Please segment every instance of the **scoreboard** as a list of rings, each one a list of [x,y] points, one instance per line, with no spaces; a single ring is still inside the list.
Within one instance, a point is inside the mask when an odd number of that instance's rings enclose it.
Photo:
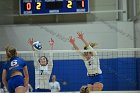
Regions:
[[[20,14],[23,15],[40,15],[55,14],[68,14],[72,13],[70,14],[75,13],[85,13],[89,12],[89,0],[20,0]]]

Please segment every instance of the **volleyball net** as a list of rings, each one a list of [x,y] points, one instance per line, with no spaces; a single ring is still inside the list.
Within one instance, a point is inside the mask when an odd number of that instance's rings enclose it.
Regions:
[[[17,55],[23,58],[27,61],[28,70],[29,68],[30,82],[31,86],[35,89],[37,85],[36,84],[35,82],[37,82],[35,78],[38,77],[38,79],[44,81],[42,82],[47,82],[51,81],[51,75],[56,75],[56,80],[60,83],[61,91],[62,92],[79,91],[82,85],[87,85],[88,81],[87,74],[87,70],[83,60],[82,59],[78,52],[74,50],[42,50],[38,52],[36,57],[34,57],[35,52],[33,51],[19,51]],[[103,76],[104,91],[131,91],[140,90],[140,49],[138,48],[133,48],[129,49],[96,49],[97,55],[96,55],[99,59],[102,72]],[[38,59],[42,56],[46,56],[49,62],[53,64],[48,78],[47,79],[47,75],[44,74],[44,78],[43,76],[42,79],[39,73],[37,77],[36,75],[35,59],[39,58]],[[5,52],[1,51],[0,54],[0,73],[2,73],[2,65],[6,60],[5,56]],[[38,84],[40,88],[43,86],[43,88],[48,88],[48,84],[50,83],[42,83]],[[81,50],[82,53],[89,52],[91,52],[91,50]]]

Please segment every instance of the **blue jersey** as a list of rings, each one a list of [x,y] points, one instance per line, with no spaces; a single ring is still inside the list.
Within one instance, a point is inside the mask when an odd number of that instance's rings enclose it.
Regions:
[[[4,65],[4,69],[6,69],[7,73],[7,80],[11,79],[10,78],[10,77],[14,71],[21,71],[19,72],[23,73],[23,67],[27,65],[26,64],[24,60],[23,59],[16,56],[14,57],[13,57],[5,64]]]

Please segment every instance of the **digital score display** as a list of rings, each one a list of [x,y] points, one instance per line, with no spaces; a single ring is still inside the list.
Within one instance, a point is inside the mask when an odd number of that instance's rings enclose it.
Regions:
[[[75,13],[85,13],[89,12],[89,0],[20,0],[20,14],[23,15],[39,15],[54,14],[68,14],[72,13],[70,14]]]

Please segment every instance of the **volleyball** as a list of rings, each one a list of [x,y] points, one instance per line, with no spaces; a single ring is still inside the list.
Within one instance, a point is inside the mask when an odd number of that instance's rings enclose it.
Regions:
[[[42,49],[42,45],[40,41],[37,41],[33,42],[33,48],[36,50],[41,50]]]

